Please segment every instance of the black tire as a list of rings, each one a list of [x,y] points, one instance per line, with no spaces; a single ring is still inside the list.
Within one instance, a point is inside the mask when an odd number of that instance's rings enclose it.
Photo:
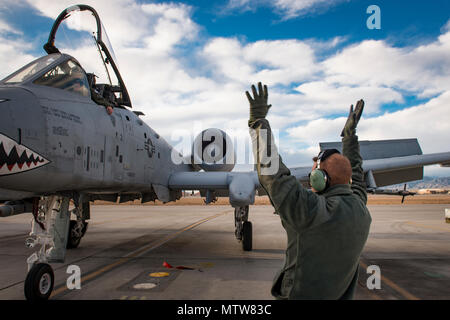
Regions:
[[[87,231],[88,226],[88,222],[87,222],[83,220],[82,236],[83,238],[84,236]]]
[[[71,249],[76,248],[79,246],[82,236],[80,235],[81,236],[76,235],[75,231],[74,230],[77,224],[77,221],[73,220],[70,221],[69,229],[68,233],[69,233],[66,247],[67,249]]]
[[[251,251],[252,249],[252,225],[250,221],[245,221],[243,224],[243,237],[242,242],[243,250],[246,251]]]
[[[52,292],[54,285],[54,274],[51,266],[45,263],[41,263],[34,265],[27,275],[25,282],[24,290],[25,296],[28,301],[41,301],[48,300]]]

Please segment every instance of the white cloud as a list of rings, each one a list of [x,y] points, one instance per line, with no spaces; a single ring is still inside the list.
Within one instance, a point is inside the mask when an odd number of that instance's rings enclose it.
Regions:
[[[253,43],[245,44],[234,38],[215,38],[206,44],[203,50],[202,55],[209,64],[209,66],[215,73],[216,78],[231,81],[236,81],[247,85],[261,80],[268,85],[289,85],[293,83],[307,80],[313,78],[319,70],[319,67],[315,60],[315,53],[312,45],[302,41],[294,40],[288,40],[258,41]]]
[[[322,63],[328,80],[341,84],[356,85],[384,86],[406,90],[412,93],[417,93],[425,97],[434,95],[442,92],[450,87],[450,58],[448,54],[450,47],[450,31],[439,37],[436,41],[429,44],[416,47],[404,48],[396,48],[389,45],[384,41],[367,40],[347,48]]]
[[[402,103],[403,99],[401,94],[391,88],[371,86],[354,86],[331,84],[324,81],[313,81],[300,85],[295,89],[305,97],[304,103],[308,105],[310,109],[317,109],[319,114],[326,114],[341,113],[346,107],[350,107],[350,104],[355,104],[357,100],[364,98],[367,106],[365,110],[366,114],[376,112],[384,104],[393,102]]]
[[[306,12],[311,10],[318,6],[326,4],[326,5],[330,6],[330,1],[326,0],[277,0],[272,4],[285,15],[287,19],[299,16],[306,13]],[[335,4],[338,2],[334,2],[334,6]]]
[[[18,35],[22,34],[21,33],[20,31],[14,29],[5,22],[0,20],[0,34],[8,33],[12,33]]]
[[[347,0],[334,0],[333,2],[326,0],[229,0],[227,7],[228,11],[231,10],[256,11],[257,7],[265,6],[273,8],[277,13],[281,15],[283,20],[294,18],[316,11],[319,9],[325,10],[342,2]]]
[[[229,0],[227,7],[231,9],[242,8],[248,10],[250,9],[250,5],[252,2],[252,0]]]
[[[424,104],[410,108],[369,118],[363,115],[358,127],[358,135],[361,140],[376,140],[391,139],[418,138],[423,150],[425,153],[436,152],[442,152],[445,150],[450,150],[450,142],[448,138],[450,131],[450,112],[447,111],[450,104],[450,90]],[[318,119],[311,121],[304,125],[291,128],[287,130],[291,138],[308,144],[312,146],[317,144],[322,141],[335,141],[339,140],[339,135],[346,121],[346,117],[341,117],[334,119]]]
[[[32,61],[35,57],[24,52],[31,49],[31,44],[24,41],[20,39],[11,39],[5,35],[13,31],[13,29],[5,22],[0,19],[0,70],[2,71],[2,75],[0,75],[0,79],[1,79],[13,72],[19,68]],[[22,33],[14,31],[13,34],[18,36]]]
[[[450,145],[449,135],[450,131],[450,114],[449,110],[450,100],[450,90],[424,104],[391,113],[387,113],[382,116],[366,119],[359,130],[361,138],[366,139],[384,139],[407,138],[418,138],[424,153],[450,151]]]

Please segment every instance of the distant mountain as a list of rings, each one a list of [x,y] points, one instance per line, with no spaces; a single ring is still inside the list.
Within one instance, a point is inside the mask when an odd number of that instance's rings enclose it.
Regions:
[[[425,176],[423,180],[414,181],[407,183],[407,189],[450,189],[450,177],[429,177]],[[402,189],[404,188],[404,184],[398,184],[396,185],[388,186],[383,188],[390,189]]]

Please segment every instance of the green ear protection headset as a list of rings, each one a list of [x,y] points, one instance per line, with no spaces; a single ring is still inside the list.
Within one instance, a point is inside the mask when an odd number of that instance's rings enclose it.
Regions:
[[[312,171],[309,175],[309,180],[311,187],[315,189],[318,192],[323,192],[329,187],[330,183],[330,178],[326,171],[320,168],[320,163],[326,160],[331,155],[336,153],[341,154],[337,149],[327,149],[320,152],[318,156],[316,169]]]

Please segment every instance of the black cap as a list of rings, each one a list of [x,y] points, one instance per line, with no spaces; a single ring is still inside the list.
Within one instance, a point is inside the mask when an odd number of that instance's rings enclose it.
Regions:
[[[325,149],[320,152],[318,156],[318,161],[322,162],[326,160],[326,159],[332,155],[337,153],[340,154],[340,152],[336,149]]]

